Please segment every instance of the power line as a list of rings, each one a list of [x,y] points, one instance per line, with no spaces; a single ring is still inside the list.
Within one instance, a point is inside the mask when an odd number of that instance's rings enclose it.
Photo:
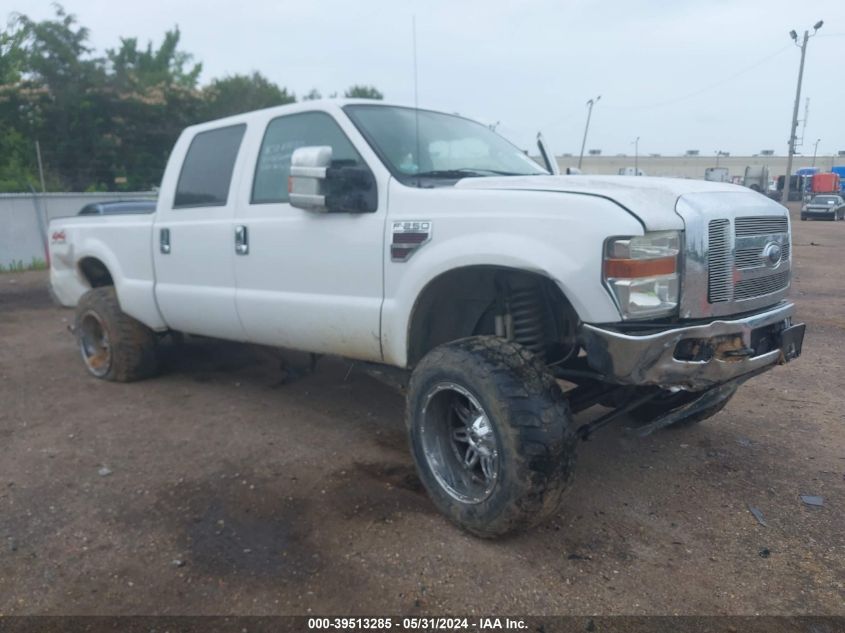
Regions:
[[[608,105],[604,108],[611,109],[621,109],[625,110],[640,109],[649,109],[673,104],[694,97],[721,86],[755,69],[779,55],[789,48],[790,44],[785,46],[761,59],[753,64],[721,80],[690,93],[667,100],[650,104],[627,106],[620,106]]]

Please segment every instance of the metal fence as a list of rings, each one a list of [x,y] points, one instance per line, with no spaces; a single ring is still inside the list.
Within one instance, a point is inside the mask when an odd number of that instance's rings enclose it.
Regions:
[[[81,208],[89,203],[114,200],[137,199],[155,199],[155,192],[141,192],[99,193],[56,193],[36,194],[22,193],[0,194],[0,267],[7,267],[19,265],[27,266],[38,260],[45,260],[45,250],[47,225],[51,219],[76,215]]]

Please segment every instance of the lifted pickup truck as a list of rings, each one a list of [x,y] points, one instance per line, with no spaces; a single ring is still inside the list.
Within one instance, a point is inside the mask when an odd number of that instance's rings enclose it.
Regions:
[[[51,286],[61,304],[76,307],[75,333],[86,369],[102,380],[131,381],[155,374],[157,339],[172,331],[334,355],[395,368],[407,377],[407,430],[418,473],[435,504],[458,525],[480,536],[497,536],[534,524],[555,512],[573,473],[577,442],[624,414],[651,429],[701,420],[720,410],[743,381],[799,355],[805,326],[792,324],[793,304],[784,300],[791,280],[790,224],[786,208],[741,186],[690,180],[550,175],[518,149],[482,125],[458,116],[361,101],[310,102],[259,111],[187,128],[176,143],[165,172],[155,214],[67,218],[50,224]],[[599,403],[611,409],[588,423],[576,425],[573,415]]]

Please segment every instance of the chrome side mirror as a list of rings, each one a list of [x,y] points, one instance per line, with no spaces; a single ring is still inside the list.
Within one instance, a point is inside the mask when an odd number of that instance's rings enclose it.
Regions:
[[[328,146],[306,146],[294,150],[291,157],[291,166],[288,186],[289,192],[289,201],[291,205],[308,211],[323,213],[329,211],[326,202],[325,184],[327,180],[327,171],[332,161],[332,148]]]

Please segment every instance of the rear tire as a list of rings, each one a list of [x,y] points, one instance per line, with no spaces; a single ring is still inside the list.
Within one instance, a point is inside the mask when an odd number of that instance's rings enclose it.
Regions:
[[[411,450],[421,480],[437,508],[456,524],[477,536],[492,538],[515,532],[537,524],[555,513],[574,471],[577,441],[567,400],[556,381],[537,358],[520,345],[492,336],[477,336],[456,341],[437,347],[424,357],[412,374],[407,397],[407,423]]]
[[[114,287],[98,287],[90,290],[83,295],[77,305],[74,331],[86,369],[92,375],[101,379],[119,382],[129,382],[143,379],[154,375],[157,369],[156,348],[156,336],[154,332],[138,321],[122,312]]]

